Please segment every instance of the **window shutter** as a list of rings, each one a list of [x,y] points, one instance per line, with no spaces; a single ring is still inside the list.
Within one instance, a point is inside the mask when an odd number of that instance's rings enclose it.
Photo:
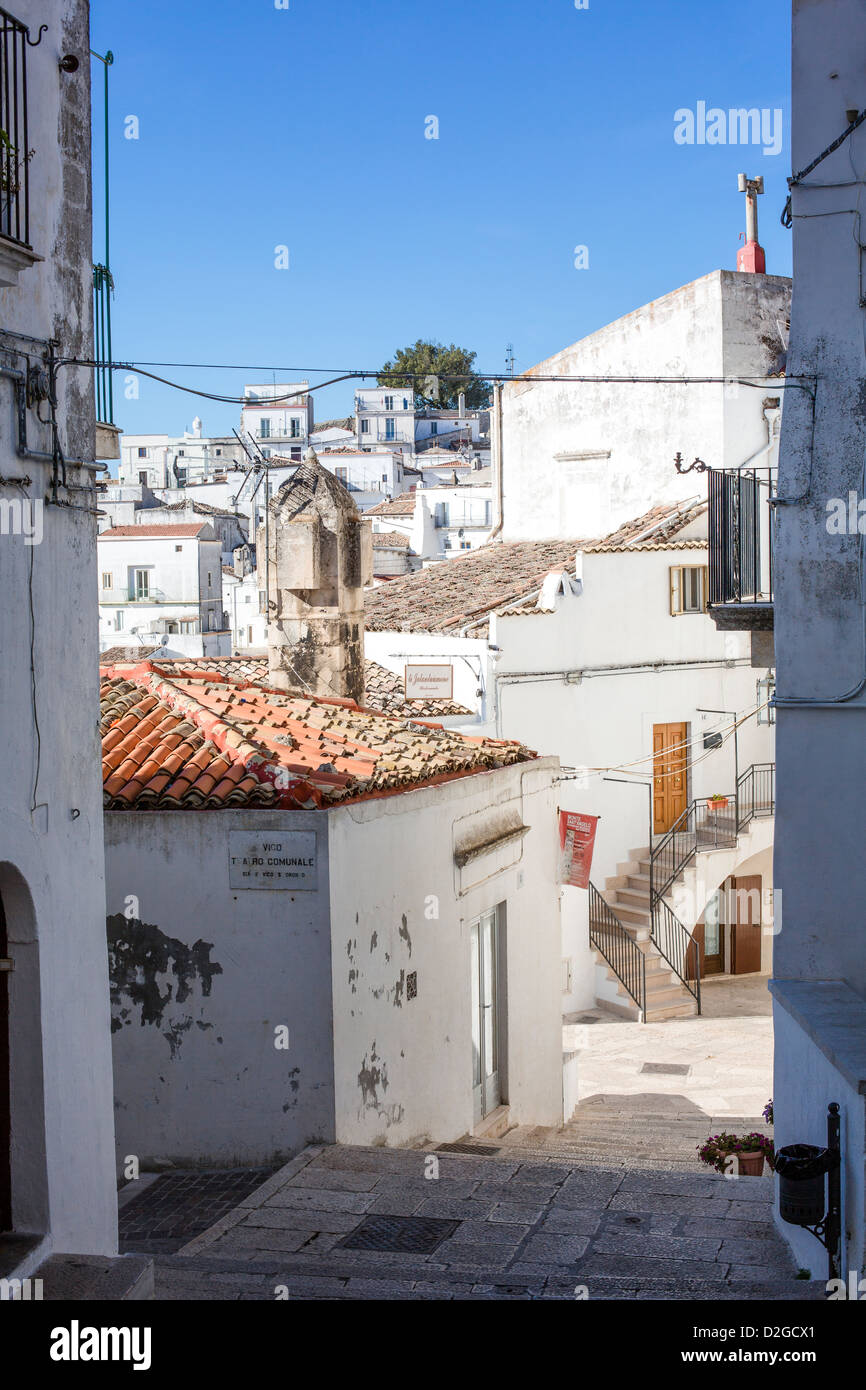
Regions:
[[[708,612],[708,566],[702,567],[702,612]]]
[[[681,596],[681,567],[672,566],[669,570],[670,588],[670,614],[673,616],[677,615],[682,611]]]

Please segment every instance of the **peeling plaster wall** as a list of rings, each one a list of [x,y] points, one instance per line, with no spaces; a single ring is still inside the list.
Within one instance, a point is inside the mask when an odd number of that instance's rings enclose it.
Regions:
[[[558,849],[554,758],[539,761],[330,811],[331,913],[337,1142],[404,1145],[426,1137],[440,1141],[455,1140],[473,1127],[469,927],[483,911],[506,903],[507,1032],[502,1077],[514,1124],[559,1124],[562,1114],[560,983],[561,932],[558,899]],[[461,875],[454,863],[454,824],[471,815],[496,825],[516,813],[531,830],[518,845],[516,861],[499,870],[492,855],[491,876],[460,894]],[[409,998],[411,974],[418,994]]]
[[[738,466],[768,441],[761,403],[766,395],[781,395],[782,381],[770,380],[766,390],[722,385],[551,383],[506,385],[503,394],[503,448],[504,540],[599,536],[658,501],[685,498],[706,490],[701,475],[678,475],[673,458],[679,450],[688,464],[697,455],[716,468]],[[538,374],[645,376],[767,374],[782,349],[790,296],[789,279],[718,270],[643,306],[538,364]]]
[[[42,544],[26,546],[20,533],[0,535],[0,584],[4,598],[0,620],[0,706],[7,732],[0,813],[0,878],[16,970],[9,979],[12,1020],[13,1219],[16,1229],[47,1233],[55,1251],[110,1254],[116,1250],[116,1195],[112,1147],[111,1071],[102,842],[102,801],[99,760],[97,642],[92,610],[96,584],[96,518],[86,513],[44,506]],[[59,339],[62,355],[91,356],[90,138],[88,5],[82,0],[18,0],[11,8],[36,37],[41,23],[49,26],[38,47],[28,48],[31,244],[43,261],[21,271],[17,288],[0,288],[0,325],[17,333]],[[94,458],[94,410],[91,372],[63,370],[58,377],[60,435],[68,458]],[[32,500],[46,497],[51,466],[16,455],[11,384],[0,380],[0,475],[33,479],[24,491]],[[47,450],[51,434],[28,411],[28,442],[34,450]],[[42,1040],[35,1046],[29,1025],[19,1034],[16,1020],[30,1020],[37,1008]],[[60,73],[57,63],[66,52],[79,57],[78,73]],[[71,466],[69,482],[87,482],[85,471]],[[31,593],[33,610],[33,671],[31,676]],[[34,1104],[44,1082],[44,1102]]]
[[[197,1164],[261,1163],[294,1153],[310,1140],[334,1138],[330,942],[328,927],[328,842],[326,816],[315,813],[233,811],[192,813],[182,812],[117,812],[106,815],[106,853],[118,1168],[127,1154]],[[242,830],[265,835],[288,830],[317,832],[318,891],[230,888],[228,835]],[[275,1029],[288,1027],[288,1049],[275,1047]]]

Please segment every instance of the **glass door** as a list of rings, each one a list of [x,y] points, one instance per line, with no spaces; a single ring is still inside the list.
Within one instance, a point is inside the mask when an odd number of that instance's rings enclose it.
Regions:
[[[474,1117],[476,1123],[500,1105],[499,1076],[499,1031],[498,948],[497,912],[494,908],[471,925],[470,953],[471,963],[472,1052]]]

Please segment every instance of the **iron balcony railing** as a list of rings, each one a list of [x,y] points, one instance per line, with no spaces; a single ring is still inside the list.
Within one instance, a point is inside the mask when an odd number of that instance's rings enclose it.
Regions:
[[[767,467],[760,469],[722,470],[708,469],[709,605],[752,603],[770,604],[773,600],[773,499],[776,489],[776,469]]]
[[[775,763],[753,764],[738,778],[737,807],[737,818],[738,828],[741,832],[752,819],[769,816],[775,814]]]
[[[31,39],[28,26],[0,7],[0,235],[25,246],[30,247],[30,206],[29,165],[34,153],[29,143],[28,92],[27,83],[27,47],[37,47],[47,26],[40,26],[36,40]]]
[[[637,1006],[641,1014],[641,1021],[646,1022],[646,1000],[645,955],[591,881],[589,887],[589,934],[591,943],[600,952]]]

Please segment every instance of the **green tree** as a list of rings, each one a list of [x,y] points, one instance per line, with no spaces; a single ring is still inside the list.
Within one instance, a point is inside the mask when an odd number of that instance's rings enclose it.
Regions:
[[[412,345],[397,351],[392,359],[384,364],[377,378],[379,386],[409,387],[413,389],[416,408],[435,406],[445,409],[457,409],[459,394],[464,393],[467,408],[485,408],[489,402],[489,384],[474,371],[476,353],[452,344],[447,347],[438,342],[419,340]]]

